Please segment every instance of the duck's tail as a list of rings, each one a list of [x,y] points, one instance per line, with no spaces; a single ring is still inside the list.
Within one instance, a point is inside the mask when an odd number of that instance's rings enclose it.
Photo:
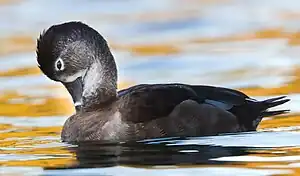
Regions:
[[[278,97],[272,98],[259,102],[261,103],[263,108],[261,112],[261,116],[262,118],[265,117],[273,116],[282,114],[287,113],[290,111],[288,110],[280,110],[272,111],[268,111],[269,108],[275,107],[279,105],[283,104],[291,100],[289,99],[287,99],[286,96],[282,96]]]
[[[261,101],[257,101],[253,99],[248,99],[244,105],[238,106],[231,109],[231,110],[238,118],[241,125],[245,128],[244,131],[252,131],[256,130],[256,129],[260,122],[261,122],[262,118],[272,116],[283,114],[289,112],[289,110],[275,110],[273,111],[268,109],[270,108],[278,106],[290,101],[291,100],[285,97],[287,96],[281,96],[279,97],[272,98],[265,100]]]

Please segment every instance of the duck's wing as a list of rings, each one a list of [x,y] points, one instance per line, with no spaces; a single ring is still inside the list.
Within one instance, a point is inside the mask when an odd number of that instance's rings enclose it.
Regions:
[[[190,87],[183,85],[177,84],[168,85],[170,84],[145,84],[141,85],[138,85],[118,92],[119,99],[120,105],[119,104],[121,113],[125,115],[127,114],[131,115],[123,118],[136,123],[145,122],[159,118],[164,117],[170,114],[175,107],[181,103],[186,100],[193,100],[198,103],[204,102],[203,99],[199,98],[197,94]]]
[[[284,96],[276,97],[261,101],[251,98],[245,94],[239,91],[231,89],[220,87],[207,86],[189,85],[195,91],[198,96],[202,96],[202,99],[207,103],[228,111],[235,115],[238,119],[240,124],[244,129],[244,131],[249,131],[256,130],[257,127],[262,118],[265,117],[277,115],[282,114],[288,112],[288,110],[280,110],[272,111],[268,109],[285,103],[291,101]]]
[[[227,132],[235,132],[240,131],[237,119],[233,114],[226,110],[206,103],[204,97],[200,96],[189,86],[181,84],[165,84],[145,85],[141,85],[135,86],[119,92],[119,110],[122,115],[122,120],[135,124],[133,133],[141,138],[172,136],[174,135],[179,136],[191,136],[212,135]]]
[[[245,94],[237,90],[220,87],[209,86],[199,85],[190,85],[184,84],[175,83],[171,84],[141,84],[130,87],[119,91],[118,94],[119,97],[133,93],[140,92],[146,92],[150,96],[149,92],[153,92],[153,90],[157,91],[159,94],[159,92],[172,90],[171,94],[179,90],[181,90],[178,92],[185,92],[184,94],[188,92],[192,92],[197,98],[199,103],[199,101],[217,106],[218,107],[226,110],[230,110],[233,106],[238,106],[245,103],[245,101],[255,101],[257,100],[251,98]]]
[[[219,107],[220,108],[227,110],[231,109],[234,106],[238,106],[245,103],[245,101],[255,101],[257,100],[251,98],[245,94],[239,91],[232,89],[227,88],[210,86],[198,85],[185,85],[188,86],[195,91],[197,95],[202,97],[205,101],[205,102]]]

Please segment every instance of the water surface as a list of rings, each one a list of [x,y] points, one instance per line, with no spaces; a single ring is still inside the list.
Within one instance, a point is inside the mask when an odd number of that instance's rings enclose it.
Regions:
[[[180,0],[145,0],[83,1],[79,0],[53,1],[28,0],[20,1],[8,1],[0,1],[0,149],[0,175],[142,175],[271,175],[296,175],[300,173],[300,120],[299,115],[300,67],[300,3],[296,0],[217,0],[213,1],[199,0],[188,0],[184,3]],[[41,31],[53,24],[71,20],[80,20],[87,23],[99,31],[107,39],[118,64],[119,74],[119,88],[125,88],[134,84],[176,82],[222,86],[238,89],[258,99],[288,94],[292,101],[280,107],[291,109],[291,114],[264,119],[260,125],[258,132],[194,138],[182,138],[154,139],[125,144],[82,143],[75,145],[65,144],[60,141],[60,131],[64,122],[74,111],[70,97],[61,85],[50,80],[43,75],[36,66],[35,53],[35,41]]]

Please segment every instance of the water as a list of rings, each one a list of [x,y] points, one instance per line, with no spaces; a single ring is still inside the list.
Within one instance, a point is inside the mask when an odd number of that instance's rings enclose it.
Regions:
[[[296,0],[230,0],[224,1],[188,0],[184,2],[177,0],[159,0],[70,1],[45,1],[35,0],[13,1],[0,1],[0,159],[0,175],[155,175],[292,175],[300,174],[300,120],[299,116],[300,86],[299,55],[300,3]],[[211,137],[155,139],[125,144],[84,143],[73,145],[60,142],[60,133],[64,120],[74,112],[69,95],[60,84],[51,81],[41,74],[36,66],[35,55],[35,41],[40,32],[53,24],[72,20],[82,20],[98,30],[109,42],[118,65],[119,73],[119,87],[124,88],[131,85],[140,83],[177,82],[223,86],[238,89],[258,99],[288,94],[292,101],[280,107],[291,109],[291,114],[264,119],[256,133],[231,134]]]

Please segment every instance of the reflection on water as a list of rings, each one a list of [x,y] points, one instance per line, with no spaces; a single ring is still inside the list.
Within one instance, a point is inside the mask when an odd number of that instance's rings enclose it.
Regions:
[[[247,151],[241,147],[226,147],[207,145],[179,145],[169,146],[168,144],[172,144],[172,141],[163,141],[169,143],[162,143],[158,142],[154,144],[140,143],[111,144],[90,143],[90,142],[78,144],[74,149],[70,148],[72,152],[76,153],[76,157],[78,164],[75,166],[80,168],[101,167],[109,167],[121,165],[142,166],[146,167],[168,165],[180,165],[203,164],[221,164],[226,162],[220,161],[214,161],[209,159],[228,156],[234,156],[243,155],[247,154]]]
[[[299,160],[300,156],[290,156],[280,152],[280,148],[292,139],[284,139],[294,137],[296,142],[290,145],[294,146],[300,144],[299,134],[295,133],[286,134],[286,133],[269,134],[265,132],[257,135],[254,133],[213,137],[187,138],[167,138],[157,139],[128,143],[110,143],[88,142],[77,143],[74,147],[69,146],[68,150],[76,155],[76,161],[67,166],[45,167],[45,175],[51,175],[56,173],[61,174],[70,169],[97,168],[99,170],[89,170],[85,171],[85,175],[92,175],[96,172],[104,174],[114,175],[118,169],[121,172],[120,166],[125,167],[155,169],[164,171],[169,170],[175,173],[180,172],[180,168],[184,168],[188,169],[197,168],[193,174],[211,174],[211,172],[204,172],[200,168],[226,167],[243,167],[251,169],[256,165],[261,165],[261,161],[268,165],[260,168],[269,173],[277,174],[284,173],[291,173],[291,171],[284,169],[270,169],[268,166],[273,165],[284,166],[284,162],[290,162]],[[281,142],[272,140],[264,142],[263,146],[254,146],[259,142],[263,142],[265,137],[273,137],[282,138]],[[283,150],[291,150],[296,152],[300,148],[288,147]],[[132,174],[136,173],[135,169],[127,172]],[[242,140],[237,145],[236,141],[239,138]],[[155,174],[150,172],[150,175],[162,174],[159,172]],[[241,171],[236,173],[242,174]],[[266,154],[269,156],[264,156]]]
[[[300,58],[299,37],[300,3],[296,0],[226,0],[207,1],[203,0],[188,0],[183,4],[181,0],[159,0],[70,1],[51,1],[29,0],[20,1],[0,0],[0,155],[0,175],[139,175],[143,174],[152,175],[221,175],[277,175],[284,174],[295,175],[300,174],[300,141],[299,126]],[[60,84],[52,82],[39,72],[35,59],[35,41],[40,32],[52,24],[72,20],[82,20],[98,30],[107,38],[117,62],[119,71],[119,88],[124,88],[137,83],[178,82],[197,84],[207,84],[224,86],[238,89],[258,99],[263,99],[271,96],[288,94],[292,100],[279,108],[291,109],[291,113],[284,116],[265,118],[258,128],[260,132],[197,138],[177,139],[153,139],[136,143],[116,144],[82,143],[75,145],[70,145],[60,142],[60,133],[64,120],[74,112],[69,95]]]

